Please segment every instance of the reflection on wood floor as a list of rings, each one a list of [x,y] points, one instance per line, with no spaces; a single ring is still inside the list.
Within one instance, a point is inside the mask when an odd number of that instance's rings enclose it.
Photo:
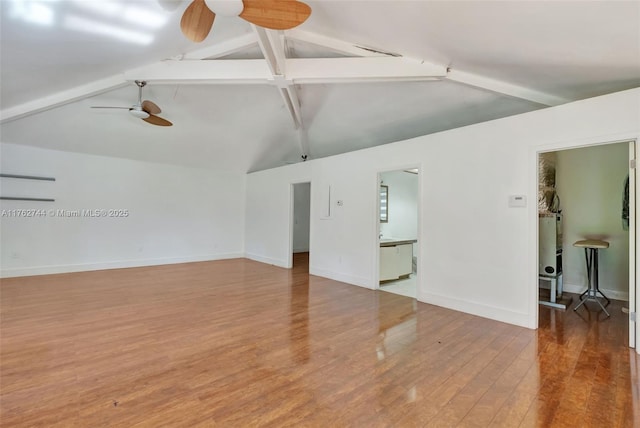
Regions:
[[[565,426],[630,427],[640,420],[638,356],[627,348],[627,326],[618,301],[611,305],[611,320],[590,308],[564,312],[540,308],[540,330],[533,331],[425,304],[403,296],[360,288],[308,275],[308,260],[298,256],[291,271],[243,259],[10,279],[1,281],[1,426],[79,427],[312,426],[326,427],[447,426]]]

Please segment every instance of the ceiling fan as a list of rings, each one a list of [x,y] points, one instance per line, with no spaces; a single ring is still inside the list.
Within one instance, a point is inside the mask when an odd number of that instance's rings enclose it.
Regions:
[[[291,29],[303,23],[311,15],[311,8],[303,2],[295,0],[193,0],[184,13],[180,23],[183,34],[189,39],[195,42],[201,42],[206,38],[212,27],[216,14],[227,16],[237,16],[251,23],[261,27],[277,30]]]
[[[128,109],[131,115],[141,119],[150,124],[161,126],[172,126],[173,124],[169,121],[156,115],[161,113],[161,109],[154,103],[148,100],[142,100],[142,88],[146,85],[146,81],[142,81],[136,80],[135,82],[139,89],[138,103],[130,107],[95,106],[90,107],[92,108],[103,109]]]

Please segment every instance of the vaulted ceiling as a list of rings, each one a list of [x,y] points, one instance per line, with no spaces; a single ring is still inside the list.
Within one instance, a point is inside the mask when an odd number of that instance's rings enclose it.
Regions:
[[[178,2],[174,11],[162,7],[174,0],[2,0],[1,4],[0,134],[2,142],[32,145],[45,148],[242,172],[257,170],[299,161],[303,154],[316,158],[356,150],[640,86],[640,1],[436,1],[364,0],[307,1],[313,12],[307,21],[293,30],[273,31],[254,26],[237,17],[218,16],[207,39],[199,45],[188,40],[180,33],[179,20],[189,1]],[[143,96],[159,105],[174,127],[154,127],[128,114],[126,110],[95,109],[91,106],[130,106],[137,101],[136,79],[148,81]]]

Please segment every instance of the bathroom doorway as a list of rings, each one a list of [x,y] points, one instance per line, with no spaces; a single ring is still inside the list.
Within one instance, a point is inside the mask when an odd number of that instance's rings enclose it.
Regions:
[[[417,298],[417,288],[419,248],[419,168],[414,168],[382,172],[378,174],[379,191],[378,242],[378,288],[382,291],[403,295],[408,297]]]

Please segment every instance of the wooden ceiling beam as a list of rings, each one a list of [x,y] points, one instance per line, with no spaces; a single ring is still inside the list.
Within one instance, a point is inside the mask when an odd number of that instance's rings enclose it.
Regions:
[[[284,51],[284,42],[282,38],[278,36],[278,32],[252,25],[253,28],[258,40],[257,41],[260,48],[272,74],[275,75],[285,75],[285,65],[286,57]]]
[[[4,109],[0,111],[0,124],[54,108],[66,104],[116,89],[131,84],[123,75],[117,75],[111,77],[75,87],[71,89],[53,94],[15,106]]]
[[[386,81],[407,81],[438,80],[447,77],[447,67],[402,58],[390,57],[364,57],[362,58],[318,58],[286,59],[283,65],[280,61],[276,66],[285,71],[284,74],[275,74],[271,72],[272,65],[267,61],[259,59],[251,60],[199,61],[165,61],[128,71],[124,73],[126,80],[145,80],[151,83],[218,84],[276,83],[273,76],[281,76],[292,84],[313,83],[348,83]]]
[[[277,86],[282,97],[293,118],[296,128],[303,127],[297,84],[325,84],[371,82],[390,82],[436,80],[442,79],[547,106],[554,106],[573,101],[547,93],[457,69],[450,70],[446,67],[420,60],[398,56],[298,29],[277,32],[254,27],[254,32],[157,63],[127,71],[123,73],[1,110],[0,123],[16,119],[122,87],[135,80],[145,80],[152,84],[269,84]],[[286,41],[299,41],[313,44],[347,56],[336,58],[286,58]],[[221,57],[257,45],[263,50],[265,59],[222,60],[206,60]]]
[[[307,132],[303,120],[300,101],[297,89],[293,81],[286,78],[287,70],[287,60],[285,51],[286,47],[284,38],[281,32],[269,30],[253,25],[252,26],[258,38],[258,44],[262,51],[272,76],[274,82],[278,87],[279,92],[293,120],[294,128],[298,130],[298,141],[301,151],[301,155],[306,157],[310,155],[310,151]]]
[[[399,55],[370,47],[360,46],[356,44],[314,33],[302,30],[298,28],[285,31],[286,39],[310,44],[334,51],[335,53],[347,56],[361,57],[378,56],[399,56]]]
[[[267,64],[263,59],[244,59],[242,60],[226,60],[174,61],[168,60],[126,71],[124,75],[127,80],[144,80],[152,84],[266,84],[272,77]]]
[[[447,80],[482,89],[492,92],[528,101],[545,106],[556,106],[573,101],[560,97],[529,88],[489,78],[475,74],[456,70],[450,70],[447,76]]]
[[[475,74],[457,70],[451,70],[446,74],[447,79],[454,82],[500,94],[529,101],[540,105],[551,106],[559,105],[572,101],[555,95]],[[311,44],[322,47],[343,55],[358,57],[378,57],[385,56],[398,57],[402,55],[378,49],[363,46],[295,28],[286,32],[287,39]],[[407,61],[411,61],[415,64],[425,62],[415,59],[404,57]],[[303,83],[314,83],[312,82],[299,82]]]
[[[438,80],[447,76],[447,67],[408,59],[401,57],[384,57],[334,58],[321,58],[287,59],[287,77],[295,82],[300,84],[321,83],[347,83],[393,81],[415,81]]]
[[[214,44],[179,56],[172,59],[185,60],[194,60],[215,59],[229,55],[258,45],[258,41],[256,35],[253,33],[249,33],[229,40],[218,42]]]
[[[388,57],[287,59],[284,55],[284,45],[279,42],[268,41],[275,49],[271,63],[262,59],[234,60],[167,60],[130,70],[118,75],[83,85],[22,104],[2,110],[0,114],[0,123],[12,120],[122,87],[135,80],[145,80],[152,84],[270,84],[283,88],[289,88],[289,92],[296,91],[293,85],[305,83],[330,83],[425,80],[444,77],[446,73],[445,67],[430,65],[402,58]],[[271,67],[278,73],[273,74]]]

